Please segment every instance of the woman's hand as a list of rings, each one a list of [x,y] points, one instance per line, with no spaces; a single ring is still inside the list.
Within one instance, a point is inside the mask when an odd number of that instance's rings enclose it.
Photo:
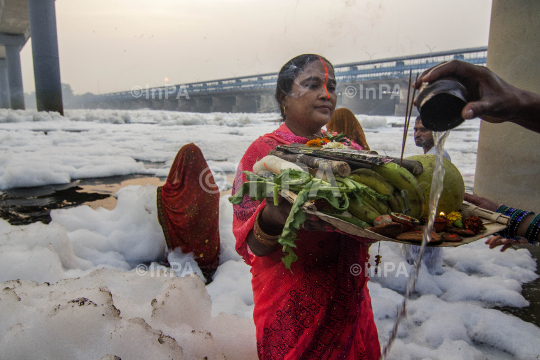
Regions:
[[[527,244],[527,240],[523,239],[516,241],[502,237],[503,236],[492,236],[486,240],[485,244],[489,245],[490,249],[492,249],[498,246],[503,245],[503,246],[500,251],[503,252],[514,245],[519,244]]]
[[[292,205],[282,197],[278,195],[278,206],[274,205],[274,198],[269,196],[266,200],[266,207],[260,213],[258,222],[259,226],[264,233],[274,236],[281,234],[292,207]],[[253,254],[260,257],[270,255],[276,253],[281,247],[280,243],[273,245],[267,245],[260,242],[251,231],[248,235],[246,241]],[[330,225],[316,217],[310,217],[302,224],[300,228],[310,231],[329,231],[334,229]]]
[[[285,200],[282,196],[278,195],[278,206],[274,205],[274,201],[273,197],[266,197],[266,206],[261,212],[259,219],[259,225],[264,232],[270,235],[279,235],[282,231],[291,210],[292,204]]]
[[[325,232],[332,231],[335,229],[333,226],[326,222],[320,219],[316,216],[307,214],[307,219],[303,222],[305,223],[301,224],[300,229],[304,229],[310,231],[318,231]]]
[[[267,204],[265,209],[262,210],[259,224],[262,230],[266,232],[270,235],[276,235],[281,233],[291,210],[292,204],[285,200],[282,196],[278,195],[278,206],[274,205],[273,197],[268,197],[266,200]],[[311,231],[330,231],[334,229],[331,225],[320,219],[316,216],[311,215],[307,215],[307,219],[301,224],[300,229]]]

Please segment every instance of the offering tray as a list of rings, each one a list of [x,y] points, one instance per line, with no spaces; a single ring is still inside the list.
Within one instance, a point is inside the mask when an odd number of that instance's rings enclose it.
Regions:
[[[492,212],[488,210],[482,209],[464,202],[460,207],[460,211],[465,211],[472,215],[479,217],[483,222],[486,229],[476,236],[468,237],[464,237],[462,241],[456,242],[445,242],[433,244],[428,243],[427,246],[434,247],[455,247],[467,244],[501,231],[506,228],[510,218],[501,214]],[[420,242],[400,240],[395,239],[384,236],[360,227],[343,220],[339,219],[318,211],[313,203],[307,201],[301,208],[304,213],[316,216],[322,220],[329,223],[337,229],[348,234],[360,237],[368,238],[374,241],[387,241],[420,246]],[[292,204],[296,198],[296,194],[290,191],[282,189],[279,193]]]

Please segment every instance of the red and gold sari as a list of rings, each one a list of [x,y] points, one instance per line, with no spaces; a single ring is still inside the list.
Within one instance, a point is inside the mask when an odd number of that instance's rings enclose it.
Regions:
[[[246,242],[247,235],[253,228],[257,213],[266,206],[266,201],[253,201],[246,195],[242,203],[234,206],[233,232],[236,238],[236,250],[251,267],[252,283],[255,305],[253,317],[256,327],[257,347],[259,359],[379,359],[380,348],[371,305],[371,301],[366,284],[368,279],[363,270],[360,275],[350,269],[364,269],[368,259],[368,240],[355,238],[336,232],[312,232],[304,230],[299,231],[295,251],[299,259],[291,265],[292,272],[286,269],[281,259],[282,255],[280,251],[268,256],[258,257],[251,253]],[[247,179],[242,171],[252,171],[254,163],[278,145],[295,143],[306,143],[307,139],[295,135],[283,124],[277,131],[258,138],[247,150],[239,165],[233,188],[233,195]]]
[[[185,254],[193,252],[195,259],[204,275],[213,275],[219,263],[220,240],[219,231],[219,192],[209,168],[200,149],[192,143],[182,147],[178,153],[172,165],[166,182],[163,187],[158,187],[157,194],[158,218],[164,233],[168,248],[172,250],[179,246]],[[201,176],[204,182],[204,189],[201,185]]]

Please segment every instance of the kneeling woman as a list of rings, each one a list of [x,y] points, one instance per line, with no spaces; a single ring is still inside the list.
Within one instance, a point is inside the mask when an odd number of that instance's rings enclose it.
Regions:
[[[379,359],[380,350],[365,273],[351,272],[351,268],[359,265],[363,270],[368,259],[368,239],[356,238],[333,231],[315,218],[304,223],[304,229],[298,232],[295,251],[299,258],[288,271],[283,264],[281,247],[277,242],[291,208],[290,204],[283,200],[275,207],[272,201],[253,201],[246,195],[241,204],[234,206],[233,232],[236,238],[236,249],[251,268],[258,355],[260,359]],[[322,128],[330,121],[336,105],[336,84],[333,67],[326,59],[311,53],[293,58],[282,67],[277,80],[276,98],[279,104],[284,122],[278,129],[257,139],[247,150],[239,165],[234,184],[233,193],[247,180],[242,171],[252,171],[254,163],[278,145],[304,142],[322,136]]]
[[[219,191],[201,151],[195,144],[191,143],[182,147],[178,153],[172,165],[165,186],[157,188],[157,198],[158,218],[166,240],[168,249],[181,248],[183,253],[193,253],[194,257],[207,281],[212,281],[212,277],[219,264],[220,241],[219,230]],[[201,176],[205,176],[206,185],[216,189],[203,188],[200,181]]]

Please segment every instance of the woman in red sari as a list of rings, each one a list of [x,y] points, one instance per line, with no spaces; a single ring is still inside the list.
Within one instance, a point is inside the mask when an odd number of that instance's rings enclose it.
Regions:
[[[219,264],[220,241],[219,230],[219,190],[201,151],[195,144],[191,143],[184,146],[180,149],[171,167],[166,183],[157,189],[157,198],[158,218],[165,237],[168,249],[173,250],[179,247],[183,253],[193,253],[196,261],[204,276],[210,281]]]
[[[292,206],[281,199],[277,207],[270,201],[251,201],[247,195],[241,204],[234,206],[233,232],[236,238],[236,249],[251,268],[255,306],[253,315],[256,329],[258,355],[260,359],[379,359],[380,348],[371,305],[371,301],[366,284],[368,279],[363,270],[368,260],[368,239],[355,238],[334,231],[316,218],[306,221],[297,236],[295,252],[299,259],[291,265],[291,271],[287,270],[281,260],[283,254],[277,240]],[[278,129],[257,139],[247,150],[239,165],[234,184],[233,193],[247,180],[242,171],[252,171],[254,163],[278,145],[294,143],[303,143],[322,136],[321,129],[331,119],[336,103],[336,84],[332,64],[318,55],[307,54],[296,57],[283,66],[278,77],[276,95],[285,122]]]

